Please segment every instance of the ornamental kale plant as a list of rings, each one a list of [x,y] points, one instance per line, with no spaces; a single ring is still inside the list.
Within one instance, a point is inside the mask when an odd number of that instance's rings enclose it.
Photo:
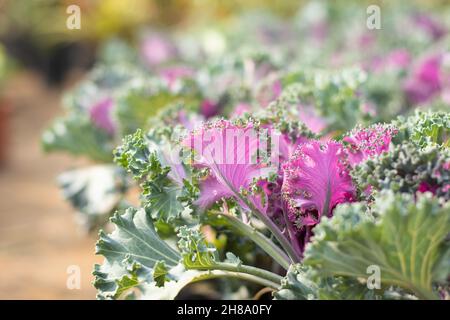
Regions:
[[[348,28],[350,21],[356,22],[352,5],[345,8],[332,3],[319,2],[303,11],[318,10],[317,20],[306,20],[302,12],[288,23],[275,20],[272,26],[249,15],[219,35],[215,43],[224,43],[224,48],[212,48],[193,36],[153,34],[143,40],[140,54],[118,42],[105,49],[104,56],[88,77],[66,100],[67,114],[44,133],[43,139],[46,150],[62,150],[91,159],[93,166],[63,173],[60,179],[64,194],[83,215],[90,229],[104,228],[113,232],[100,231],[95,252],[105,258],[93,271],[99,299],[176,299],[205,279],[219,298],[259,298],[265,293],[273,299],[449,299],[450,282],[450,127],[447,29],[428,15],[398,10],[394,6],[385,12],[388,32],[370,33],[364,28]],[[407,36],[404,32],[405,25],[418,28],[418,34]],[[130,199],[131,190],[139,194],[138,199]],[[303,43],[293,41],[300,35]]]
[[[187,132],[176,134],[163,127],[152,129],[147,135],[140,131],[126,138],[123,145],[115,151],[116,161],[135,177],[142,189],[142,203],[140,208],[129,208],[123,213],[118,212],[111,221],[117,226],[111,235],[101,233],[96,252],[105,256],[105,263],[95,267],[95,282],[100,298],[175,298],[183,287],[198,280],[224,278],[231,288],[237,285],[234,278],[254,283],[248,290],[264,287],[270,288],[277,299],[320,299],[367,298],[437,299],[448,295],[448,235],[450,231],[450,208],[448,203],[450,160],[445,129],[436,135],[430,131],[422,137],[426,145],[397,136],[424,128],[407,124],[429,122],[440,113],[419,112],[397,126],[398,119],[389,124],[377,124],[366,127],[358,126],[348,133],[333,139],[291,126],[280,129],[268,119],[261,117],[211,120]],[[217,239],[230,232],[251,241],[257,249],[249,256],[245,250],[231,250],[233,243],[218,244]],[[381,272],[381,284],[374,289],[368,286],[367,267],[376,266]],[[256,264],[256,255],[270,257],[276,264],[268,265]],[[172,157],[163,152],[168,142],[173,146]]]

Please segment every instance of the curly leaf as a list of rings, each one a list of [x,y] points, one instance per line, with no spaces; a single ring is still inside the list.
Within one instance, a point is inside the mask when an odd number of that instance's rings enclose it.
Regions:
[[[208,123],[194,130],[182,141],[183,146],[190,149],[193,155],[192,160],[195,167],[208,169],[208,176],[200,181],[200,195],[195,204],[202,209],[206,209],[221,198],[237,198],[240,203],[239,192],[245,190],[248,194],[253,180],[265,177],[272,168],[263,166],[261,159],[258,159],[258,153],[265,150],[260,144],[261,140],[257,128],[251,123],[244,125],[236,125],[229,121],[219,120]],[[249,194],[248,199],[263,212],[261,201],[258,196]],[[247,204],[241,203],[245,208]]]
[[[407,118],[400,116],[394,121],[394,125],[399,128],[399,132],[398,137],[393,141],[412,141],[418,146],[422,148],[435,145],[442,146],[449,146],[450,136],[450,113],[441,111],[437,112],[427,111],[429,112],[417,111],[414,115]]]
[[[385,189],[397,192],[415,193],[417,191],[423,192],[430,191],[436,195],[450,200],[450,150],[446,149],[440,149],[436,146],[430,146],[421,150],[411,142],[405,142],[396,146],[390,151],[375,158],[370,158],[359,165],[351,172],[353,178],[361,190],[366,190],[370,189],[379,190]]]
[[[164,261],[158,261],[155,265],[153,269],[153,278],[155,281],[157,286],[159,287],[163,287],[165,282],[169,280],[167,276],[169,272]]]
[[[147,146],[142,130],[138,129],[133,135],[129,135],[124,138],[121,146],[117,147],[114,151],[114,161],[121,166],[131,173],[136,180],[138,180],[142,178],[149,173],[152,168],[149,162],[150,152]],[[162,170],[159,166],[158,168],[153,168],[153,170]]]
[[[306,268],[300,264],[291,265],[285,278],[282,280],[280,290],[273,294],[276,300],[308,300],[315,299],[317,294],[317,285],[306,275],[307,268]]]
[[[367,270],[368,266],[379,266],[381,273],[381,285],[386,286],[391,285],[398,286],[415,294],[420,298],[433,299],[438,298],[432,287],[433,283],[444,280],[449,274],[449,270],[442,261],[450,249],[444,240],[450,231],[450,207],[447,203],[441,206],[437,198],[432,198],[430,194],[418,194],[416,204],[413,196],[406,194],[395,194],[391,192],[383,192],[376,198],[372,216],[366,214],[364,210],[336,210],[333,218],[323,220],[315,229],[315,236],[305,252],[305,263],[316,268],[326,275],[337,275],[363,279],[367,279],[368,275]]]
[[[364,129],[362,126],[358,126],[354,129],[346,136],[342,139],[346,144],[350,164],[354,166],[358,164],[367,158],[377,156],[384,152],[388,152],[392,138],[397,133],[397,129],[393,125],[380,124],[376,124]]]
[[[298,264],[291,266],[286,276],[283,280],[281,284],[280,290],[274,293],[275,299],[280,300],[360,300],[383,299],[408,299],[407,295],[398,290],[392,288],[382,291],[371,290],[367,288],[366,284],[352,278],[337,276],[323,276],[320,270],[316,270],[304,265]]]
[[[146,80],[134,86],[133,85],[118,98],[118,103],[116,112],[116,116],[118,120],[120,129],[123,135],[134,133],[138,128],[145,129],[149,129],[149,123],[150,119],[158,114],[158,112],[164,108],[177,103],[194,103],[198,99],[191,93],[185,95],[172,93],[167,86],[158,81],[150,80]]]
[[[327,125],[325,131],[330,132],[334,130],[345,130],[355,126],[357,122],[363,120],[364,116],[364,111],[363,104],[357,92],[362,88],[367,76],[363,71],[356,69],[345,69],[338,72],[332,71],[332,72],[321,70],[310,70],[292,73],[283,79],[283,84],[284,90],[280,96],[272,105],[279,109],[284,109],[289,110],[300,118],[302,115],[302,106],[312,106],[314,111]]]
[[[165,222],[169,222],[173,219],[179,217],[184,209],[183,205],[178,200],[179,195],[181,194],[181,190],[179,186],[175,186],[169,183],[168,184],[166,180],[162,182],[165,184],[158,185],[155,181],[149,182],[145,182],[143,186],[144,189],[143,194],[146,201],[146,205],[152,213],[152,218],[157,219],[161,219]]]
[[[181,228],[179,234],[180,238],[179,247],[181,254],[166,243],[157,235],[148,213],[142,209],[138,210],[130,208],[122,215],[116,214],[111,220],[116,226],[115,231],[109,235],[100,232],[100,239],[97,244],[97,253],[106,256],[103,265],[96,265],[94,271],[95,279],[94,284],[98,291],[98,298],[103,299],[132,298],[138,297],[144,299],[174,299],[182,288],[190,283],[201,280],[230,275],[223,270],[232,269],[231,275],[236,277],[239,270],[248,271],[249,267],[242,266],[238,258],[229,253],[225,269],[221,268],[216,262],[216,249],[205,242],[202,234],[196,229],[191,229],[185,226]],[[255,281],[256,277],[241,275],[243,279]]]
[[[163,166],[162,162],[167,163],[156,144],[151,142],[146,138],[141,130],[137,130],[134,134],[126,137],[122,145],[115,150],[115,161],[122,166],[133,175],[136,180],[144,180],[141,184],[146,207],[149,211],[154,219],[161,219],[165,222],[168,222],[175,218],[179,217],[184,208],[183,204],[177,199],[183,195],[183,181],[179,181],[178,177],[185,178],[183,168],[179,168],[174,166]]]
[[[211,268],[218,260],[218,252],[214,246],[206,242],[204,236],[198,229],[194,228],[188,228],[187,226],[183,226],[179,228],[178,238],[179,236],[178,246],[181,252],[183,259],[184,265],[188,268]]]
[[[330,216],[333,208],[340,203],[352,201],[354,197],[354,188],[350,177],[344,165],[345,155],[341,144],[333,141],[322,143],[318,141],[312,141],[312,142],[301,144],[290,159],[283,165],[284,179],[282,188],[283,198],[286,203],[289,213],[293,217],[299,217],[296,223],[299,227],[304,226],[314,225],[319,222],[321,216]]]

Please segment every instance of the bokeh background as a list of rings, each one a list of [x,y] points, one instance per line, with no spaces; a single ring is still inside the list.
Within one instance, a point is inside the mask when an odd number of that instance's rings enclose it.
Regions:
[[[63,114],[61,100],[63,93],[76,85],[95,62],[96,52],[103,43],[112,37],[134,42],[139,29],[145,27],[171,30],[194,24],[206,24],[217,19],[223,20],[231,19],[241,11],[261,8],[285,15],[298,8],[297,1],[284,1],[280,4],[270,4],[259,1],[219,1],[213,1],[157,0],[153,1],[139,0],[124,1],[120,0],[0,0],[0,201],[0,299],[95,299],[95,290],[91,284],[93,264],[102,260],[93,254],[97,233],[87,234],[76,222],[70,205],[64,201],[56,184],[56,176],[65,169],[78,166],[83,160],[78,160],[63,154],[45,154],[42,150],[40,141],[42,132],[55,116]],[[82,30],[67,30],[66,25],[66,8],[72,4],[80,5],[82,15]],[[66,271],[69,265],[78,265],[81,270],[81,290],[68,290],[66,286],[67,275]]]
[[[78,166],[87,160],[73,158],[63,154],[44,154],[41,147],[41,134],[55,116],[63,114],[61,103],[62,95],[80,82],[96,61],[96,57],[103,44],[112,38],[120,39],[134,45],[138,41],[140,31],[146,28],[168,31],[204,29],[214,26],[218,29],[232,23],[239,17],[250,12],[257,15],[268,12],[282,20],[291,18],[300,12],[309,1],[291,1],[231,0],[225,1],[191,0],[58,0],[0,0],[0,241],[0,299],[95,299],[95,290],[91,284],[92,278],[91,273],[93,264],[102,260],[93,254],[97,233],[87,234],[76,222],[70,205],[63,200],[55,181],[56,176],[65,169]],[[67,30],[66,25],[66,8],[73,3],[81,7],[82,30]],[[66,288],[67,268],[71,265],[78,265],[81,269],[81,290],[70,290]],[[449,1],[416,1],[417,6],[426,10],[448,8]],[[379,3],[383,1],[355,1],[364,11],[368,4]],[[350,1],[341,0],[343,6]]]

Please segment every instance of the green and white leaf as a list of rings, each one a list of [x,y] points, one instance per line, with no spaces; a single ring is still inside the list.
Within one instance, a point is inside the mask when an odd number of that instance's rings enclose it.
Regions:
[[[378,290],[369,289],[364,281],[346,276],[322,276],[320,269],[316,270],[308,266],[297,264],[291,266],[286,276],[282,281],[280,290],[274,293],[274,298],[278,300],[376,300],[384,299],[395,300],[401,300],[414,299],[415,297],[396,287],[381,288]]]
[[[269,271],[251,266],[244,265],[240,259],[232,253],[227,253],[225,261],[220,261],[217,249],[212,245],[206,242],[202,233],[196,228],[190,228],[183,226],[179,228],[178,238],[179,237],[178,247],[180,248],[183,263],[186,268],[192,270],[201,270],[208,271],[211,275],[236,277],[245,280],[255,282],[261,285],[273,288],[278,289],[283,277]]]
[[[416,202],[413,195],[403,194],[397,194],[387,191],[379,194],[376,198],[372,211],[372,217],[363,210],[348,210],[348,205],[335,211],[334,217],[330,219],[324,219],[315,229],[315,235],[312,242],[306,249],[304,262],[328,276],[344,276],[360,280],[368,280],[367,267],[375,265],[381,269],[381,286],[397,286],[414,294],[423,299],[437,299],[438,297],[432,286],[437,282],[444,281],[449,276],[450,270],[444,262],[450,249],[449,244],[444,241],[450,232],[450,205],[446,203],[442,204],[437,198],[433,198],[430,194],[418,194]]]
[[[138,129],[148,130],[150,127],[149,125],[152,117],[157,116],[159,112],[165,108],[178,103],[193,103],[198,104],[198,99],[192,94],[182,94],[174,93],[168,89],[166,85],[156,78],[149,78],[147,79],[139,79],[130,83],[118,96],[117,107],[115,111],[115,115],[118,121],[120,130],[122,136],[133,133]]]
[[[97,298],[104,299],[134,298],[149,299],[174,299],[185,286],[193,282],[224,276],[232,276],[251,281],[253,276],[241,275],[211,268],[204,270],[188,270],[182,260],[181,254],[160,238],[155,231],[150,215],[143,209],[130,208],[122,215],[116,214],[111,220],[116,226],[115,231],[108,236],[102,231],[96,247],[96,253],[104,256],[106,261],[101,265],[95,265],[93,273],[95,277],[94,285],[98,290]],[[190,231],[187,227],[183,233],[189,237],[194,234],[198,235],[197,240],[204,242],[197,230]],[[182,250],[194,245],[191,238]],[[235,266],[230,261],[226,266]],[[206,267],[212,264],[201,264]],[[200,242],[195,247],[200,248]]]
[[[274,293],[274,298],[277,300],[311,300],[317,298],[317,284],[308,277],[307,272],[308,268],[299,264],[291,265],[285,278],[282,279],[280,290]]]
[[[128,181],[124,170],[114,165],[96,165],[85,168],[67,171],[61,174],[58,178],[58,182],[63,193],[64,198],[69,201],[72,205],[80,213],[79,217],[83,224],[90,229],[99,223],[105,222],[108,218],[119,206],[128,187]]]
[[[178,293],[174,291],[174,283],[166,287],[166,283],[175,282],[180,279],[170,274],[174,272],[179,277],[181,267],[179,264],[181,257],[179,253],[160,238],[156,232],[149,214],[143,209],[130,208],[122,215],[117,213],[111,220],[116,226],[115,231],[109,235],[100,231],[100,238],[96,247],[96,253],[104,256],[106,261],[101,265],[96,265],[94,271],[95,278],[94,285],[98,290],[98,298],[105,299],[115,299],[120,298],[130,291],[137,291],[140,296],[149,296],[174,297]],[[158,286],[161,282],[157,273],[158,284],[154,279],[155,271],[160,272],[162,263],[167,273],[163,289]],[[181,272],[184,280],[188,277]],[[198,274],[189,274],[192,278]],[[168,287],[172,288],[169,293]]]
[[[179,181],[173,179],[175,172],[171,172],[171,167],[167,166],[168,162],[160,148],[155,142],[151,141],[145,136],[141,130],[137,130],[134,134],[126,137],[123,141],[123,145],[119,147],[115,150],[115,161],[133,175],[136,180],[144,180],[141,184],[142,190],[142,194],[146,207],[151,214],[153,219],[168,222],[180,216],[184,209],[184,207],[178,199],[182,194],[184,185]]]
[[[360,122],[364,122],[364,114],[362,107],[361,99],[357,96],[357,92],[362,88],[367,79],[366,73],[360,69],[352,68],[347,68],[338,72],[313,69],[307,69],[297,72],[288,73],[282,80],[284,89],[279,98],[270,105],[277,109],[283,109],[298,115],[298,104],[312,105],[319,115],[325,118],[328,125],[326,131],[339,130],[346,130]]]
[[[432,146],[446,147],[450,147],[450,113],[441,111],[434,112],[430,111],[416,111],[414,115],[408,117],[400,116],[393,122],[396,127],[398,127],[398,133],[396,137],[394,137],[394,142],[407,141],[411,141],[416,145],[421,148]]]
[[[78,156],[85,156],[93,160],[101,162],[111,162],[113,159],[112,155],[113,147],[113,142],[110,136],[105,132],[95,127],[91,122],[88,117],[71,113],[68,117],[57,119],[51,127],[45,131],[42,137],[42,143],[45,151],[65,151]]]

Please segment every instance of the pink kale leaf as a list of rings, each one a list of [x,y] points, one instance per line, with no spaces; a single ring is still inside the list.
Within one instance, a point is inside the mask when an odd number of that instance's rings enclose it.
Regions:
[[[258,148],[261,147],[261,141],[257,130],[250,124],[243,126],[237,126],[228,121],[222,120],[208,123],[199,129],[192,131],[190,135],[183,140],[182,144],[194,151],[194,155],[192,159],[194,167],[203,168],[207,168],[209,172],[207,177],[200,181],[200,195],[196,202],[199,207],[205,209],[222,198],[232,197],[238,200],[245,208],[246,206],[240,199],[240,193],[244,190],[248,191],[248,200],[252,202],[256,207],[262,211],[264,210],[260,197],[249,193],[251,186],[255,179],[265,176],[267,172],[267,168],[262,164],[258,158]]]
[[[322,142],[314,140],[300,145],[288,162],[283,165],[284,175],[284,179],[282,189],[283,199],[289,215],[289,220],[294,221],[297,227],[310,226],[317,224],[322,216],[331,216],[333,208],[340,203],[353,201],[355,197],[355,190],[345,164],[346,156],[343,146],[339,143],[334,141]]]
[[[398,131],[396,128],[390,125],[380,124],[376,124],[367,128],[358,127],[352,131],[348,136],[344,137],[343,141],[347,143],[347,151],[349,163],[353,166],[356,165],[370,157],[377,156],[384,152],[387,152],[391,143],[392,137],[396,135]]]

